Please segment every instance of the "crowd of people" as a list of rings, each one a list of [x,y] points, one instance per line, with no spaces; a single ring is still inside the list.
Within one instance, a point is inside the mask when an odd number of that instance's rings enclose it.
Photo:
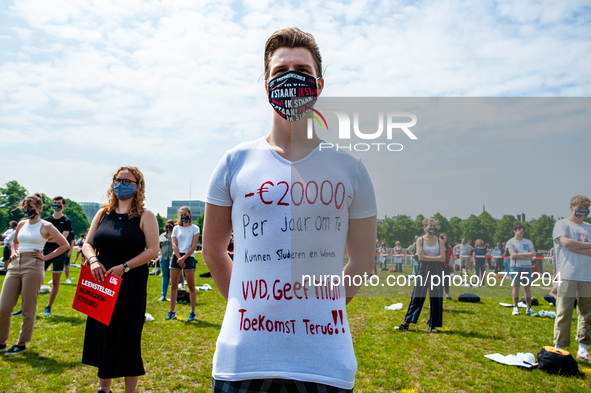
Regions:
[[[304,274],[365,276],[377,267],[374,260],[377,219],[376,201],[369,174],[360,160],[340,150],[319,151],[320,138],[307,128],[307,115],[324,88],[321,54],[313,36],[294,27],[275,32],[266,42],[264,54],[264,78],[269,102],[274,109],[271,132],[265,137],[239,145],[225,154],[213,172],[207,191],[203,239],[203,256],[217,287],[228,303],[216,345],[212,368],[213,392],[274,392],[279,391],[352,392],[357,366],[346,308],[361,286],[349,281],[309,291],[315,283],[303,281]],[[141,336],[145,318],[149,261],[159,258],[162,275],[161,301],[165,301],[170,281],[170,310],[164,319],[175,319],[177,284],[186,280],[189,289],[191,309],[188,320],[195,320],[195,251],[201,234],[188,207],[180,208],[178,222],[167,221],[160,235],[156,216],[145,207],[146,180],[138,168],[126,165],[116,170],[107,193],[107,203],[98,211],[82,241],[79,255],[89,267],[94,281],[101,283],[111,275],[123,278],[109,326],[88,316],[81,361],[98,369],[99,393],[110,393],[112,378],[125,378],[125,392],[132,392],[145,371],[141,355]],[[73,246],[72,225],[61,212],[66,200],[60,196],[53,199],[54,213],[41,220],[43,205],[39,194],[26,197],[19,206],[25,217],[6,232],[4,255],[7,271],[0,297],[0,350],[10,356],[22,353],[32,338],[38,297],[46,269],[51,265],[53,286],[44,315],[50,315]],[[516,311],[519,286],[524,286],[529,315],[533,315],[529,285],[524,278],[531,277],[535,250],[518,223],[513,229],[515,237],[491,250],[479,239],[473,246],[466,238],[452,248],[446,234],[437,234],[437,220],[428,217],[412,246],[405,251],[412,256],[412,274],[424,278],[415,288],[404,321],[396,330],[406,330],[418,320],[427,292],[431,292],[428,330],[434,333],[443,326],[443,293],[450,300],[449,287],[433,284],[432,277],[460,269],[483,277],[487,256],[498,257],[493,268],[498,272],[502,255],[511,256],[505,270],[519,276],[512,293]],[[591,341],[591,225],[582,221],[589,213],[589,199],[579,196],[571,200],[571,217],[557,222],[553,236],[556,247],[557,269],[564,284],[558,286],[556,304],[555,346],[568,347],[574,299],[579,298],[578,358],[591,361],[587,346]],[[11,319],[18,297],[22,296],[22,328],[16,344],[7,348]],[[398,241],[394,248],[394,268],[401,272],[403,249]],[[381,268],[387,268],[387,248],[382,243],[379,249]],[[326,185],[335,192],[329,199],[324,193],[318,198],[318,190]],[[336,335],[326,322],[329,317],[340,321]],[[236,232],[233,244],[235,259],[227,252],[234,228]],[[280,287],[268,296],[260,296],[263,287]],[[318,216],[321,220],[314,226],[306,226],[307,219]],[[344,248],[349,260],[343,269]]]

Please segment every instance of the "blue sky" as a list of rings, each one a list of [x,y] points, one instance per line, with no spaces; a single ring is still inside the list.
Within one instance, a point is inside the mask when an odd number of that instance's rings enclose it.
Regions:
[[[322,52],[325,71],[325,97],[589,97],[591,92],[591,9],[585,1],[356,1],[348,2],[326,1],[278,2],[254,1],[51,1],[0,1],[0,137],[3,153],[0,157],[0,185],[15,178],[30,191],[63,196],[79,201],[102,201],[113,172],[120,165],[137,165],[147,177],[147,207],[164,215],[171,200],[188,199],[190,192],[194,199],[203,199],[210,174],[225,151],[238,143],[268,134],[271,115],[260,76],[263,71],[262,53],[266,38],[276,30],[293,25],[314,34]],[[539,166],[528,164],[527,192],[508,189],[506,194],[471,193],[466,201],[450,188],[438,195],[438,205],[417,202],[417,195],[400,192],[394,202],[379,202],[379,215],[434,213],[463,217],[482,211],[482,201],[495,217],[524,211],[531,218],[544,213],[566,216],[568,199],[578,193],[591,194],[589,179],[562,178],[563,171],[580,171],[577,157],[591,138],[579,130],[566,129],[550,135],[503,133],[494,138],[494,159],[458,154],[465,149],[482,147],[484,140],[464,138],[461,143],[450,133],[423,162],[427,174],[434,165],[453,183],[511,184],[517,150],[524,157],[539,157]],[[408,146],[407,155],[397,156],[395,163],[399,176],[412,182],[412,163],[427,145]],[[428,160],[447,151],[444,161]]]

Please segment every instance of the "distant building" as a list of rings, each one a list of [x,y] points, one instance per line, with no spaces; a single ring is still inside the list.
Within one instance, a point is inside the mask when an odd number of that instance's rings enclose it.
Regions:
[[[93,219],[96,214],[100,209],[102,205],[100,203],[90,202],[79,202],[80,207],[81,206],[89,221],[91,223]]]
[[[179,208],[183,206],[188,206],[191,210],[194,222],[198,216],[204,213],[205,206],[205,202],[197,200],[192,201],[172,201],[172,206],[167,208],[167,216],[166,214],[167,219],[172,219],[177,213]]]

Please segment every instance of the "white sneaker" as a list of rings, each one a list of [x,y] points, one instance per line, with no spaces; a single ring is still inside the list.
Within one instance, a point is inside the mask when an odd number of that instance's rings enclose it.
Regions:
[[[48,284],[52,284],[53,282],[52,278],[48,283]]]
[[[513,307],[513,310],[512,315],[519,315],[519,308],[517,307]]]
[[[526,315],[529,316],[534,317],[538,316],[536,312],[533,309],[529,308],[526,311]]]
[[[72,282],[68,277],[65,281],[65,284],[72,284]]]

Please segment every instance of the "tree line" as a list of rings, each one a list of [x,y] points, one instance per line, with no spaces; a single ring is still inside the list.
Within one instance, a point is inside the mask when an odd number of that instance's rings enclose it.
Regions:
[[[438,234],[444,233],[448,234],[449,244],[453,246],[456,242],[460,242],[462,238],[475,240],[480,239],[494,247],[497,242],[505,242],[514,236],[512,229],[515,223],[519,222],[514,215],[505,215],[500,219],[494,218],[486,211],[477,216],[473,214],[463,220],[458,217],[447,218],[438,213],[433,216],[438,222]],[[378,240],[385,242],[388,247],[394,247],[396,241],[400,241],[403,247],[407,247],[414,241],[414,237],[423,227],[422,222],[425,217],[421,213],[413,220],[404,214],[396,217],[386,217],[382,220],[378,220]],[[552,238],[553,227],[556,221],[552,216],[543,215],[532,224],[525,222],[520,222],[526,229],[524,237],[531,240],[538,250],[548,250],[553,247]],[[591,223],[591,216],[584,220]]]
[[[17,222],[24,217],[18,206],[20,201],[30,194],[25,187],[21,185],[15,180],[7,182],[3,187],[0,187],[0,233],[4,232],[9,227],[9,222],[13,220]],[[66,198],[66,205],[63,210],[63,214],[71,220],[74,234],[78,235],[85,232],[90,226],[88,218],[79,204],[71,199]],[[45,217],[53,213],[52,203],[55,196],[48,196],[41,192],[43,203],[43,211],[40,216]],[[159,214],[156,215],[159,226],[160,232],[163,232],[163,228],[167,219]],[[203,223],[204,215],[194,217],[194,223],[203,229]],[[178,217],[176,216],[172,219],[176,222]]]

